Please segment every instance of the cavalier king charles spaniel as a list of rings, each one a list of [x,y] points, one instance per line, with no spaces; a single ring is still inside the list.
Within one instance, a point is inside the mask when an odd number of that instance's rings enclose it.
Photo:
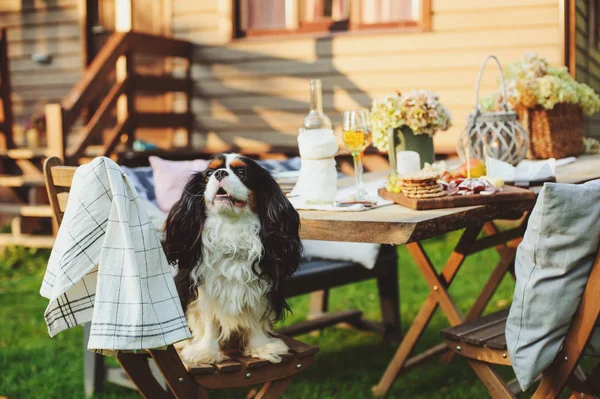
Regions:
[[[223,154],[213,158],[205,171],[194,174],[187,182],[181,198],[170,211],[165,226],[164,248],[169,262],[177,267],[176,284],[193,338],[176,345],[183,359],[191,363],[213,363],[228,359],[221,349],[234,345],[245,355],[278,363],[288,350],[284,342],[270,334],[273,322],[281,319],[288,309],[282,289],[284,280],[293,274],[297,268],[301,257],[300,225],[299,216],[268,171],[251,159],[235,154]]]

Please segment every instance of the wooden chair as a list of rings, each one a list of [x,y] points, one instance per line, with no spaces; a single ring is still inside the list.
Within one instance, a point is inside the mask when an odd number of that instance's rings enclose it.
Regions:
[[[541,382],[532,398],[557,398],[567,385],[572,391],[571,398],[597,397],[600,393],[600,364],[587,379],[577,366],[584,350],[596,326],[600,311],[600,250],[594,264],[581,301],[564,341],[562,350],[558,353],[552,364],[542,374]],[[485,385],[493,398],[515,398],[514,390],[499,377],[492,365],[511,366],[508,354],[504,331],[509,310],[504,310],[442,331],[441,334],[449,348],[458,355],[465,357],[468,363]]]
[[[214,365],[185,365],[172,345],[168,346],[166,350],[149,350],[141,354],[125,353],[118,354],[117,359],[122,367],[144,397],[150,399],[158,398],[201,399],[209,397],[206,389],[223,389],[245,387],[257,384],[265,384],[254,398],[279,398],[295,375],[307,368],[320,348],[313,345],[308,345],[285,336],[279,336],[290,347],[290,353],[284,356],[280,364],[272,364],[266,361],[230,353],[231,359]],[[69,192],[76,167],[65,167],[59,158],[53,157],[45,160],[44,173],[49,197],[56,223],[60,226],[67,204]],[[152,358],[170,390],[166,392],[153,375],[148,360]]]
[[[382,334],[385,339],[401,339],[399,300],[398,271],[398,258],[395,246],[382,246],[375,265],[373,269],[367,269],[362,265],[347,261],[316,259],[303,261],[294,275],[285,282],[284,291],[287,297],[291,297],[311,293],[309,316],[308,320],[296,323],[279,330],[282,334],[293,336],[324,328],[341,323],[346,323],[355,328],[362,330],[374,331]],[[336,312],[328,312],[329,289],[368,280],[375,279],[377,283],[382,323],[364,319],[360,310],[347,310]]]

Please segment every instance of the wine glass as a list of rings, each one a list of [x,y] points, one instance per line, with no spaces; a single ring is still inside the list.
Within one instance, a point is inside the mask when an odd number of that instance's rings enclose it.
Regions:
[[[355,175],[357,189],[356,196],[356,201],[366,201],[366,192],[364,191],[362,178],[363,170],[363,154],[365,150],[371,142],[372,138],[368,123],[368,111],[363,109],[358,110],[353,110],[344,112],[343,121],[343,143],[352,155],[354,163]]]

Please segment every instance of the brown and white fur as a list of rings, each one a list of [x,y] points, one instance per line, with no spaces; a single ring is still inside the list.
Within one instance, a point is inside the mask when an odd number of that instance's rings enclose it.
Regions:
[[[169,262],[177,266],[176,284],[193,338],[178,345],[182,357],[190,363],[214,363],[228,358],[221,350],[233,341],[241,345],[243,354],[277,363],[281,361],[280,355],[287,353],[288,348],[281,340],[270,335],[272,322],[281,319],[288,308],[282,290],[282,284],[296,269],[300,260],[299,217],[270,174],[254,161],[236,154],[225,154],[214,157],[206,170],[193,175],[185,186],[181,199],[173,206],[167,219],[164,246]]]

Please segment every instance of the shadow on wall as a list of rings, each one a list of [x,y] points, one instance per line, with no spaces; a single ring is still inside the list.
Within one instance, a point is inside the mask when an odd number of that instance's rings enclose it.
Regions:
[[[192,106],[196,117],[194,131],[201,141],[194,145],[224,146],[239,148],[250,144],[267,143],[274,147],[296,146],[296,136],[304,117],[309,112],[309,79],[320,78],[323,84],[323,109],[335,125],[339,126],[342,118],[341,111],[334,106],[334,89],[339,95],[340,91],[355,103],[363,107],[369,107],[373,99],[335,67],[333,60],[333,38],[315,38],[313,61],[297,60],[221,46],[197,46],[192,74],[196,84]],[[309,56],[303,52],[298,58]]]

